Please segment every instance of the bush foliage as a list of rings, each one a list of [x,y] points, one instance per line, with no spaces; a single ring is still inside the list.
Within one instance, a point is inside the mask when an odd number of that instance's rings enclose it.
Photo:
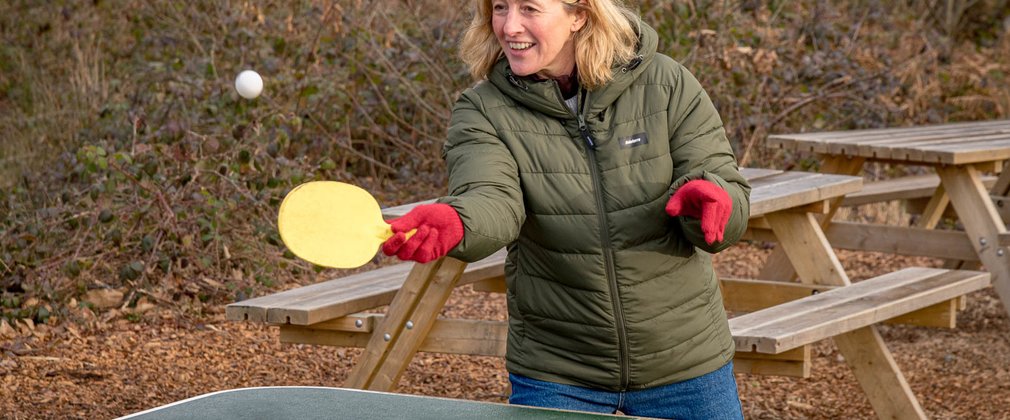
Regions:
[[[469,22],[469,10],[454,0],[363,1],[359,0],[151,1],[130,0],[52,1],[11,0],[0,5],[0,303],[5,318],[72,318],[89,290],[107,287],[125,292],[124,308],[143,298],[187,308],[198,302],[224,303],[336,274],[294,259],[279,240],[274,219],[278,201],[296,184],[315,179],[347,180],[368,189],[386,206],[437,196],[446,188],[440,150],[454,96],[473,83],[455,55],[458,37]],[[811,168],[809,159],[762,148],[767,133],[865,128],[1003,118],[1010,114],[1010,6],[1006,0],[798,1],[641,0],[633,4],[661,34],[661,50],[691,68],[716,102],[742,165]],[[241,99],[231,86],[236,74],[250,67],[265,77],[265,94],[254,100]]]

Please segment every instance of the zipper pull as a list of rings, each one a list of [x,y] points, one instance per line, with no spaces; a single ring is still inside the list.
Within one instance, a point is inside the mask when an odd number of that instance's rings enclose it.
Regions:
[[[583,116],[579,113],[578,117],[579,131],[581,136],[585,142],[588,147],[595,150],[596,148],[596,144],[586,124]]]

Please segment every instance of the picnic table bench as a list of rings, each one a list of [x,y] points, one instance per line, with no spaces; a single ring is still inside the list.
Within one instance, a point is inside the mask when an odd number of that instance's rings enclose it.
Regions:
[[[922,214],[926,204],[940,185],[940,178],[934,174],[925,174],[923,175],[909,175],[875,181],[864,182],[862,190],[846,195],[842,202],[842,206],[853,206],[890,201],[906,201],[909,205],[909,212],[915,214]],[[996,176],[987,175],[980,177],[983,183],[988,189],[995,185]]]
[[[832,337],[861,384],[878,415],[890,418],[924,418],[922,410],[874,325],[888,320],[916,324],[952,327],[960,296],[988,286],[989,274],[964,270],[910,268],[852,285],[826,237],[817,216],[826,214],[833,202],[861,188],[861,177],[763,169],[742,169],[752,186],[749,235],[777,241],[801,282],[784,282],[775,277],[759,279],[719,279],[728,312],[749,314],[731,317],[730,325],[738,351],[733,363],[737,372],[809,377],[811,364],[810,344]],[[470,283],[477,291],[504,292],[504,250],[470,265],[448,257],[426,264],[402,263],[228,305],[225,312],[229,319],[264,322],[279,325],[281,342],[359,347],[366,348],[347,380],[346,387],[387,391],[393,389],[416,351],[495,356],[504,356],[507,323],[493,320],[445,319],[436,317],[454,287]],[[398,217],[420,202],[383,210],[387,217]],[[386,304],[390,305],[386,315],[360,312]]]
[[[820,158],[822,171],[830,173],[858,175],[866,162],[879,162],[897,165],[924,167],[935,173],[926,177],[900,178],[888,182],[892,185],[919,186],[904,188],[902,194],[917,191],[914,196],[927,196],[928,200],[916,225],[911,227],[889,226],[874,224],[832,222],[826,229],[833,245],[843,249],[877,251],[951,259],[950,267],[961,267],[966,260],[971,267],[980,261],[993,276],[993,283],[1006,311],[1010,312],[1010,256],[1006,256],[1010,238],[1006,224],[1010,217],[1010,173],[1005,166],[1010,158],[1010,119],[913,127],[771,135],[768,139],[768,146],[788,150],[814,153]],[[964,228],[964,232],[934,229],[947,211],[951,205]],[[778,262],[776,274],[781,277],[789,274],[784,255],[780,253],[772,257]],[[826,225],[838,204],[823,219]],[[866,232],[876,232],[871,239]],[[903,190],[895,187],[891,192]]]

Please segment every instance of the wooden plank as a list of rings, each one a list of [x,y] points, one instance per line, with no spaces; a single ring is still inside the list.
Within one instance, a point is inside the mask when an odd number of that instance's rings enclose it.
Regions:
[[[940,146],[929,147],[925,149],[926,155],[923,159],[914,161],[911,163],[917,163],[937,165],[975,165],[1004,160],[1010,157],[1010,140],[1004,144],[999,146],[984,143],[956,145],[948,147]]]
[[[839,155],[858,156],[875,159],[886,159],[929,164],[965,164],[1007,159],[1010,154],[1010,137],[1006,133],[1006,128],[994,128],[988,130],[959,132],[951,131],[926,133],[918,137],[898,138],[897,143],[886,137],[875,137],[871,132],[860,136],[847,135],[842,138],[832,138],[827,134],[799,138],[795,136],[781,135],[770,136],[767,143],[771,146],[796,150]],[[945,135],[951,137],[946,139],[938,138]]]
[[[764,182],[752,184],[751,199],[751,217],[759,216],[774,212],[840,196],[859,190],[862,185],[862,178],[843,175],[819,174],[807,173],[799,177],[792,175],[788,178],[784,177],[779,178],[773,177]]]
[[[502,321],[480,320],[468,320],[439,318],[419,348],[420,352],[497,357],[504,357],[507,343],[507,323]],[[802,346],[791,350],[777,354],[770,354],[750,352],[737,352],[734,357],[734,372],[762,375],[770,375],[808,378],[811,373],[811,346]],[[370,337],[369,331],[356,331],[345,326],[331,328],[332,324],[323,323],[309,326],[280,325],[280,342],[287,344],[305,344],[360,348],[366,345]],[[365,317],[382,321],[382,315],[376,314]]]
[[[474,263],[468,264],[467,268],[459,281],[459,286],[496,278],[504,278],[504,266],[507,256],[507,251],[502,249],[484,259]]]
[[[853,157],[826,157],[822,165],[822,169],[828,173],[839,174],[851,176],[859,176],[865,163],[865,158]],[[819,218],[822,228],[828,226],[841,204],[844,197],[840,196],[829,197],[829,202],[831,206],[828,213]]]
[[[863,154],[868,157],[897,159],[909,161],[935,161],[930,151],[937,147],[952,146],[956,149],[970,148],[985,142],[998,147],[998,143],[993,143],[992,140],[1003,141],[1010,139],[1010,134],[997,131],[994,132],[978,133],[967,135],[960,133],[944,133],[905,139],[899,141],[883,143],[861,144],[861,147],[866,147],[869,154]]]
[[[773,354],[861,328],[967,294],[989,285],[989,274],[982,272],[928,268],[907,268],[902,270],[752,313],[730,319],[730,326],[739,349]]]
[[[918,215],[923,214],[928,210],[927,208],[929,204],[929,199],[912,199],[905,202],[903,208],[905,212],[910,215]],[[948,204],[942,213],[941,220],[946,219],[950,219],[954,220],[959,218],[954,208]]]
[[[507,323],[502,321],[484,320],[468,320],[439,318],[419,346],[417,351],[452,354],[504,357],[506,348],[507,332]],[[364,331],[349,331],[345,329],[332,329],[326,324],[305,326],[289,325],[280,325],[281,337],[281,343],[325,345],[347,347],[365,347],[372,334]],[[380,315],[373,315],[380,323],[384,317]]]
[[[934,276],[918,281],[903,284],[898,287],[888,287],[876,293],[850,298],[844,296],[837,302],[812,303],[810,298],[789,303],[804,303],[815,308],[803,313],[775,319],[765,319],[765,324],[742,331],[735,331],[735,336],[755,336],[757,342],[773,343],[786,349],[835,335],[927,307],[979,289],[988,285],[987,274],[957,270]],[[959,278],[950,273],[976,273],[977,277]],[[807,308],[794,308],[795,311],[802,312]]]
[[[1003,220],[1004,224],[1010,222],[1010,197],[1003,195],[990,195],[996,209],[1000,216],[1001,220]]]
[[[488,293],[505,293],[507,288],[504,275],[501,275],[472,283],[473,290]]]
[[[857,144],[861,141],[871,141],[896,137],[903,138],[910,135],[925,135],[944,132],[959,131],[965,136],[971,136],[987,130],[998,130],[1010,127],[1010,121],[1000,120],[939,125],[857,130],[852,130],[791,134],[773,134],[769,135],[766,142],[768,146],[794,150],[806,150],[816,152],[828,152],[827,147],[834,143]]]
[[[945,166],[936,169],[951,198],[952,203],[958,214],[971,241],[970,242],[987,270],[993,274],[993,283],[1006,312],[1010,310],[1010,258],[1006,254],[1006,248],[998,246],[1001,235],[1007,233],[1007,229],[981,181],[978,172],[972,166]]]
[[[895,361],[877,330],[871,327],[864,327],[833,338],[833,340],[854,373],[879,419],[923,419],[927,418],[911,389],[907,381],[898,369]]]
[[[798,180],[807,179],[812,175],[817,174],[814,172],[792,171],[777,171],[765,173],[761,176],[753,179],[747,177],[745,174],[751,170],[742,173],[751,185],[753,189],[766,188],[770,188],[774,189],[782,185],[797,181]]]
[[[724,278],[719,280],[725,308],[732,312],[752,312],[836,288],[836,286],[810,285],[762,280]],[[376,313],[358,313],[335,319],[320,322],[315,324],[286,329],[288,331],[308,331],[321,330],[360,333],[371,333],[377,324],[384,319],[384,315]],[[913,313],[886,321],[892,323],[952,328],[956,312],[960,304],[958,299],[935,305]],[[488,283],[490,288],[500,286],[502,290],[494,289],[493,292],[504,293],[504,285],[503,278],[495,278],[487,281],[474,283],[474,287],[483,283]],[[452,329],[448,326],[439,326],[438,322],[451,324],[454,321],[440,319],[436,324],[435,328]],[[281,324],[282,330],[291,324]],[[437,348],[428,343],[427,348]],[[419,350],[438,352],[437,350]]]
[[[498,357],[504,357],[507,343],[507,323],[502,321],[482,320],[470,320],[439,318],[417,350],[421,352]],[[308,326],[280,325],[280,342],[287,344],[306,344],[361,348],[367,345],[371,333],[353,326],[352,322],[337,323],[325,322]],[[805,378],[810,376],[811,359],[809,346],[803,346],[777,355],[748,352],[737,352],[734,359],[734,371],[738,373],[800,377]],[[384,317],[380,314],[355,316],[359,319],[374,319],[374,322],[381,322]]]
[[[719,280],[725,309],[731,312],[751,312],[763,309],[837,288],[837,286],[811,285],[787,282],[745,279],[724,278]],[[955,328],[957,311],[962,309],[964,296],[943,302],[885,321],[885,323],[944,328]]]
[[[896,127],[815,132],[792,134],[770,134],[768,139],[781,140],[819,140],[823,141],[861,139],[875,139],[899,136],[917,135],[940,132],[958,131],[968,135],[979,132],[984,132],[988,130],[1010,128],[1010,120],[991,120],[987,121],[981,121],[941,124],[927,125],[918,125],[906,127]]]
[[[269,319],[269,312],[274,308],[285,308],[315,299],[322,300],[331,300],[334,306],[342,305],[351,297],[368,290],[382,289],[384,284],[390,287],[398,287],[397,283],[402,284],[402,280],[410,270],[411,264],[404,263],[355,274],[337,279],[300,287],[295,289],[238,302],[226,306],[226,318],[233,320],[245,320],[265,322],[287,322],[288,314],[278,314]],[[293,312],[291,322],[307,324],[313,321]],[[367,309],[363,308],[349,308],[345,311],[335,308],[335,312],[345,312],[336,316],[341,316]]]
[[[749,352],[736,352],[733,361],[734,373],[744,373],[758,375],[770,375],[806,378],[810,377],[812,364],[810,346],[803,346],[778,354],[769,354]]]
[[[436,317],[465,269],[467,263],[451,258],[446,257],[427,264],[416,264],[402,287],[397,293],[390,305],[389,313],[372,335],[361,358],[350,373],[345,386],[353,388],[386,391],[394,389],[400,377],[433,325]]]
[[[935,228],[942,218],[950,202],[950,199],[945,190],[943,184],[937,186],[922,212],[920,217],[916,223],[916,227],[930,229]]]
[[[956,328],[956,323],[957,313],[960,308],[960,302],[963,301],[964,296],[949,300],[903,315],[885,321],[885,323],[892,324],[899,324],[951,329]]]
[[[791,280],[796,278],[797,274],[795,267],[783,248],[779,247],[774,249],[767,259],[760,272],[761,278],[770,278]],[[823,159],[822,170],[829,173],[836,173],[851,176],[855,176],[860,172],[865,160],[859,157],[825,156]],[[819,216],[821,229],[829,224],[835,213],[841,204],[843,194],[833,194],[829,197],[824,197],[829,202],[829,209],[827,213]],[[827,264],[833,264],[829,259],[823,261]]]
[[[988,160],[986,161],[980,162],[973,165],[979,171],[983,173],[1000,173],[1005,165],[1006,161],[1002,160]]]
[[[777,240],[770,231],[771,227],[767,221],[764,217],[758,217],[749,219],[748,224],[748,230],[763,230],[768,231],[768,235],[773,235],[766,239],[770,242],[777,242]],[[745,235],[749,234],[749,232],[746,232]]]
[[[753,182],[758,181],[764,178],[776,175],[781,173],[785,171],[776,169],[758,168],[744,167],[740,167],[739,171],[749,182]]]
[[[365,310],[389,304],[405,280],[413,263],[402,263],[307,286],[235,303],[226,306],[226,315],[228,319],[306,325],[340,317]],[[503,274],[506,252],[502,250],[485,259],[468,265],[464,274],[459,281],[460,285],[472,283],[481,279]]]
[[[719,280],[725,309],[732,312],[752,312],[836,288],[838,286],[814,285],[777,281],[725,278]]]
[[[859,191],[848,194],[842,202],[842,206],[851,206],[895,200],[903,200],[915,198],[930,197],[940,182],[938,176],[932,174],[928,175],[908,176],[864,183],[863,188]]]
[[[834,222],[827,228],[826,237],[833,247],[840,249],[879,252],[900,255],[921,256],[967,260],[979,260],[966,233],[961,231],[941,230],[851,222]]]
[[[842,285],[850,282],[841,264],[820,228],[819,222],[811,215],[792,214],[780,212],[766,215],[765,217],[779,241],[780,246],[803,283],[810,284],[831,284]]]
[[[1010,157],[1010,138],[1002,144],[995,144],[991,142],[965,142],[948,145],[924,145],[917,149],[908,149],[901,153],[892,150],[889,155],[884,155],[885,151],[877,151],[882,155],[877,159],[886,159],[907,164],[942,165],[956,165],[979,164],[985,165],[989,162],[995,162],[1004,160]]]
[[[831,142],[831,152],[837,154],[847,154],[837,152],[835,147],[846,146],[852,154],[877,159],[918,160],[924,158],[920,150],[913,147],[917,145],[926,145],[938,142],[950,142],[969,141],[980,136],[999,134],[1003,129],[993,130],[975,130],[969,132],[954,130],[925,132],[921,133],[907,133],[883,136],[874,136],[859,138],[855,144],[849,139]]]
[[[286,344],[299,344],[322,345],[353,348],[365,348],[373,335],[370,334],[338,330],[316,329],[306,326],[287,324],[279,325],[279,342]]]
[[[383,319],[385,315],[379,314],[358,313],[339,318],[324,321],[307,326],[313,329],[318,329],[351,332],[370,333],[373,331],[379,320]],[[278,324],[281,326],[291,324]]]
[[[931,197],[940,184],[939,176],[933,174],[919,175],[907,176],[877,181],[864,182],[863,187],[860,191],[847,194],[842,202],[842,206],[855,206],[873,203],[898,200],[907,200]],[[988,188],[994,186],[997,179],[995,176],[982,176],[983,182]]]
[[[1001,196],[1005,196],[1010,195],[1010,168],[1010,161],[1004,161],[1002,171],[1001,171],[995,184],[990,187],[990,191],[992,195]]]
[[[819,310],[834,305],[839,305],[848,301],[872,295],[879,292],[901,287],[906,284],[910,284],[950,271],[935,268],[912,267],[879,276],[840,288],[844,293],[820,293],[805,297],[799,302],[789,302],[743,316],[731,318],[730,322],[734,334],[744,336],[753,332],[760,333],[765,326],[772,325],[780,320],[789,320],[795,317],[801,318],[808,315],[816,315]],[[759,351],[769,353],[774,353],[775,348],[769,347],[762,347],[764,351],[751,349],[747,346],[741,346],[749,351]]]
[[[808,213],[822,215],[828,214],[830,210],[830,205],[828,200],[821,200],[812,203],[792,208],[785,209],[780,211],[795,213]]]

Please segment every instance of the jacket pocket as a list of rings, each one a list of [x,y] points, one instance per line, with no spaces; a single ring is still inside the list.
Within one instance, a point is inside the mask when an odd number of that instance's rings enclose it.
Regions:
[[[506,287],[506,299],[508,315],[509,337],[517,339],[517,344],[522,342],[525,337],[525,321],[519,303],[521,301],[520,288],[519,286],[526,274],[522,269],[522,253],[517,242],[508,249],[511,258],[514,252],[515,260],[510,259],[514,264],[511,271],[507,266],[505,275]]]

